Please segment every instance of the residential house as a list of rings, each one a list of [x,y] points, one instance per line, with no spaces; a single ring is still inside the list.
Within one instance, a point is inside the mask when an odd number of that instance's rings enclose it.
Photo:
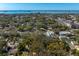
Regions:
[[[79,29],[79,23],[76,21],[75,20],[73,24],[72,22],[72,28],[77,29]]]
[[[59,34],[59,39],[65,38],[69,39],[68,35],[70,35],[72,33],[68,31],[60,31]]]
[[[45,34],[47,37],[53,37],[54,36],[54,32],[49,30],[47,30]]]

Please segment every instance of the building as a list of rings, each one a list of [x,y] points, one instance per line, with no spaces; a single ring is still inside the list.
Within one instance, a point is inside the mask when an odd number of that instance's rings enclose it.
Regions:
[[[65,38],[69,39],[68,35],[70,35],[72,33],[68,31],[60,31],[59,34],[59,39]]]
[[[48,31],[44,34],[49,37],[53,37],[54,36],[54,32],[49,30],[46,30]]]
[[[72,22],[72,28],[77,29],[79,29],[79,24],[76,20],[73,24]]]

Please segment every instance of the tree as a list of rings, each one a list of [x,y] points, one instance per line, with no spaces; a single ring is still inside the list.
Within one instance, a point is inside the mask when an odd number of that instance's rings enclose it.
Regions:
[[[0,55],[3,56],[3,55],[7,55],[8,51],[6,49],[6,41],[4,39],[0,39]]]
[[[33,33],[32,33],[28,36],[24,37],[24,38],[21,43],[20,43],[18,47],[19,51],[20,52],[25,50],[25,52],[29,52],[30,55],[33,55],[33,51],[34,53],[35,51],[36,55],[43,55],[43,52],[45,48],[43,42],[44,44],[43,36],[38,33],[40,32],[35,32]],[[28,46],[28,48],[25,47]]]
[[[64,42],[61,41],[57,39],[49,41],[49,42],[47,46],[47,50],[49,55],[62,56],[68,55],[68,51],[66,50]]]
[[[53,19],[48,19],[47,23],[48,21],[48,24],[55,24],[57,22]]]
[[[73,51],[72,49],[72,54],[76,56],[79,56],[79,50],[74,49]]]

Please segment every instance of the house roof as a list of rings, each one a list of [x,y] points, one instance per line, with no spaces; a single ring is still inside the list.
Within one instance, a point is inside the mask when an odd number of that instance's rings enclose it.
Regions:
[[[49,30],[46,32],[47,37],[48,36],[49,36],[53,34],[54,34],[54,32]]]
[[[70,34],[70,32],[68,31],[61,31],[59,32],[60,36],[62,34]]]

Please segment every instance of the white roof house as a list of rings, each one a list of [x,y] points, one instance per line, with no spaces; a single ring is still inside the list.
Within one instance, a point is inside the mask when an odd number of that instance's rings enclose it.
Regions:
[[[54,33],[53,31],[47,30],[48,31],[44,34],[49,37],[53,37]]]
[[[66,35],[68,35],[72,33],[68,31],[63,31],[59,32],[59,38],[61,41],[61,38],[65,38],[69,39],[70,38]]]
[[[71,34],[71,32],[67,31],[62,31],[58,33],[60,34],[58,35],[62,35]]]
[[[71,28],[71,24],[69,23],[63,23],[70,28]]]
[[[72,21],[70,20],[64,20],[63,23],[67,26],[71,28],[71,25]]]

